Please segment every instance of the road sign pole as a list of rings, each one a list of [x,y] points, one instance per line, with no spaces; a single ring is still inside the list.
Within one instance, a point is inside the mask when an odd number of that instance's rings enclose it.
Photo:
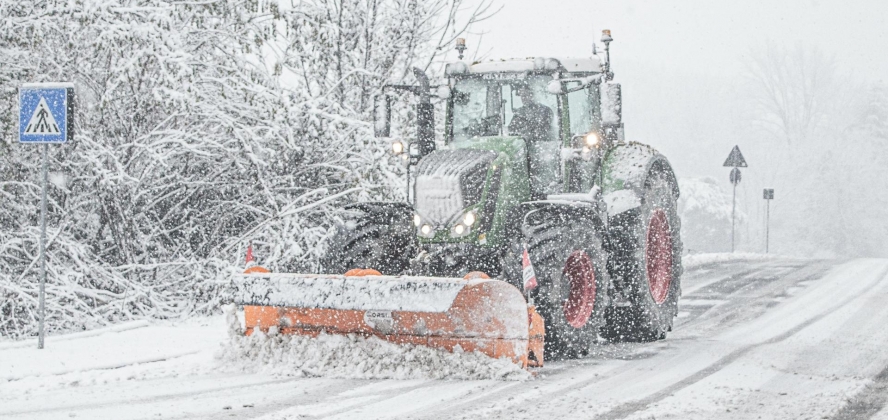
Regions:
[[[763,198],[767,201],[766,206],[766,244],[765,242],[766,251],[765,249],[766,254],[769,253],[769,221],[770,217],[769,216],[770,202],[774,197],[774,189],[769,189],[767,188],[763,190]]]
[[[770,253],[769,252],[769,208],[770,200],[766,200],[767,203],[766,208],[766,254]]]
[[[47,203],[48,165],[48,144],[42,144],[42,184],[41,213],[40,217],[41,229],[39,248],[41,269],[41,275],[39,289],[39,315],[38,338],[38,349],[44,349],[45,326],[45,287],[47,275],[46,270],[46,225]]]
[[[737,184],[735,182],[733,185],[732,209],[732,230],[731,239],[732,249],[732,253],[735,252],[735,221],[736,199],[736,188]]]
[[[733,168],[730,174],[730,181],[733,185],[732,208],[732,213],[731,248],[731,252],[735,253],[735,230],[736,208],[736,189],[737,185],[741,180],[741,171],[737,168],[748,166],[738,146],[735,145],[724,164],[722,165],[725,167],[733,167]]]

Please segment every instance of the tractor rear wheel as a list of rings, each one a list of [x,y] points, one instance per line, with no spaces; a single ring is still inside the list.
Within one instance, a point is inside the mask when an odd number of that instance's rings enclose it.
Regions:
[[[619,298],[606,314],[607,322],[602,331],[602,336],[613,341],[652,341],[665,338],[667,332],[671,331],[680,294],[681,259],[682,247],[680,236],[680,221],[677,210],[674,182],[666,172],[654,170],[648,177],[640,207],[615,216],[609,223],[610,231],[608,248],[610,252],[609,270],[614,279]]]
[[[609,276],[606,270],[606,258],[602,248],[599,231],[594,223],[554,209],[543,209],[530,212],[525,218],[522,230],[528,253],[537,278],[538,288],[531,292],[540,313],[545,321],[546,359],[576,358],[587,354],[598,338],[598,332],[604,321],[604,311],[608,303]],[[504,274],[507,278],[520,277],[521,264],[524,246],[513,242],[508,253],[512,258],[507,263]]]
[[[343,274],[349,270],[357,268],[370,268],[387,275],[401,274],[409,268],[410,260],[418,252],[412,222],[412,214],[408,208],[390,203],[362,203],[345,207],[347,215],[344,222],[336,226],[335,231],[321,260],[321,271],[332,274]]]

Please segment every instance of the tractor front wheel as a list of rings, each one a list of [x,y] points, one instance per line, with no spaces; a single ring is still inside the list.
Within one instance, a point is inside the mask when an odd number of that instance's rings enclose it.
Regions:
[[[401,274],[409,268],[410,259],[416,255],[417,247],[412,222],[412,214],[408,208],[392,203],[363,203],[345,207],[345,222],[337,225],[321,262],[321,271],[332,274],[342,274],[352,269],[374,269],[386,275],[394,275]]]
[[[531,292],[540,313],[545,320],[546,340],[546,359],[576,358],[585,355],[597,340],[599,328],[603,325],[605,309],[608,304],[608,290],[610,282],[606,267],[606,258],[603,251],[599,231],[592,221],[573,216],[568,212],[560,212],[556,209],[541,209],[530,212],[525,219],[522,227],[524,243],[510,246],[512,257],[505,275],[514,278],[517,274],[508,274],[521,269],[521,257],[525,246],[537,278],[538,288]]]

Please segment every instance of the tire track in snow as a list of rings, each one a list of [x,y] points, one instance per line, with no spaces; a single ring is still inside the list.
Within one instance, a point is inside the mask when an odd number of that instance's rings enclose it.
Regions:
[[[356,409],[341,410],[322,417],[324,418],[346,420],[358,418],[365,419],[388,418],[402,416],[408,416],[413,413],[425,411],[427,406],[441,404],[445,405],[452,401],[479,394],[488,395],[483,388],[490,386],[490,381],[479,382],[475,381],[431,381],[431,383],[394,396],[388,395]],[[492,387],[501,388],[501,384],[492,383]],[[506,385],[507,387],[520,384],[520,382]]]
[[[107,401],[102,401],[98,402],[94,401],[72,404],[43,407],[28,410],[0,411],[0,414],[7,416],[19,416],[23,415],[59,412],[63,412],[101,408],[102,409],[114,406],[133,406],[141,404],[160,402],[178,399],[189,399],[203,395],[230,390],[238,390],[254,386],[273,385],[298,381],[298,378],[269,380],[244,384],[243,383],[224,386],[217,386],[196,391],[170,393],[140,398],[123,398]]]
[[[654,403],[662,400],[678,391],[688,387],[718,372],[741,357],[760,347],[783,341],[832,314],[835,309],[844,307],[864,295],[875,285],[885,280],[888,268],[883,267],[878,275],[873,277],[861,290],[816,315],[786,331],[765,341],[745,346],[732,352],[715,363],[683,379],[668,387],[645,398],[620,405],[594,418],[604,420],[613,420],[625,418],[631,414],[642,410]],[[885,383],[888,384],[888,368],[885,372]],[[884,405],[884,397],[879,401]],[[879,410],[873,410],[873,414]]]
[[[555,368],[545,368],[540,371],[541,381],[526,383],[534,388],[533,394],[542,394],[542,397],[530,398],[526,405],[534,408],[534,401],[543,400],[599,382],[607,380],[625,372],[631,361],[654,356],[664,347],[679,342],[687,342],[686,338],[667,338],[666,342],[650,343],[628,343],[606,344],[599,348],[597,354],[587,358],[557,362]],[[828,266],[824,262],[800,267],[803,262],[793,261],[766,261],[761,266],[749,267],[749,262],[742,264],[732,264],[712,280],[707,278],[712,273],[699,273],[702,267],[719,266],[719,262],[695,267],[688,272],[694,292],[711,287],[721,291],[726,289],[714,285],[725,282],[746,284],[750,282],[750,277],[756,278],[767,274],[768,278],[777,277],[781,280],[766,288],[760,289],[754,299],[772,299],[775,290],[783,291],[789,285],[823,275]],[[527,396],[520,396],[509,387],[500,388],[464,401],[460,400],[454,401],[444,410],[427,410],[416,417],[429,419],[440,418],[444,415],[450,417],[463,416],[473,418],[479,402],[484,404],[496,399],[505,399],[504,403],[511,404],[509,397],[514,396],[519,399],[526,400]],[[676,326],[677,331],[696,328],[696,324],[707,322],[705,309],[692,318],[685,318],[684,323]],[[742,311],[747,303],[732,302],[735,310]],[[743,287],[730,287],[730,293],[735,293]],[[732,299],[737,300],[735,296],[723,296],[719,299]],[[558,382],[546,382],[546,378],[552,378]],[[570,375],[570,379],[556,377]],[[791,272],[792,276],[783,276],[787,272]],[[612,362],[606,365],[598,366],[607,361]]]
[[[849,395],[857,394],[888,365],[888,353],[884,353],[884,343],[888,342],[888,329],[884,329],[884,320],[888,318],[888,276],[852,303],[837,308],[826,317],[783,341],[758,348],[711,376],[629,416],[632,419],[738,418],[825,418],[845,406]],[[864,276],[845,277],[843,281],[864,281],[879,270]]]
[[[60,335],[50,335],[46,337],[46,345],[52,345],[58,342],[74,340],[95,337],[103,334],[114,333],[118,333],[146,327],[151,325],[148,321],[140,320],[110,326],[82,332]],[[37,347],[37,338],[18,341],[0,342],[0,350],[14,349],[15,348]]]
[[[120,389],[106,388],[116,394],[102,401],[93,401],[76,415],[82,418],[112,418],[109,413],[128,413],[122,417],[150,417],[161,411],[164,418],[247,418],[284,416],[291,408],[304,407],[309,417],[370,418],[374,417],[475,418],[487,414],[493,417],[538,418],[563,414],[583,418],[593,417],[595,405],[610,410],[603,413],[604,418],[621,418],[618,409],[631,409],[631,401],[621,405],[621,386],[647,380],[653,367],[685,358],[699,357],[693,352],[712,346],[717,347],[704,360],[689,364],[693,369],[658,372],[659,378],[651,378],[654,384],[633,387],[624,393],[624,397],[648,396],[635,404],[662,394],[661,400],[671,395],[664,390],[689,382],[684,389],[719,371],[694,379],[729,358],[744,349],[742,344],[764,346],[747,339],[706,341],[726,328],[744,330],[744,317],[718,317],[719,310],[741,311],[754,303],[757,318],[772,312],[790,313],[781,308],[804,295],[794,295],[776,307],[766,305],[764,301],[775,301],[775,293],[784,293],[786,288],[816,276],[824,277],[821,262],[804,267],[778,262],[764,261],[750,270],[750,264],[734,264],[721,271],[690,276],[689,286],[709,283],[688,294],[693,297],[723,280],[726,273],[737,282],[757,284],[751,289],[733,284],[713,287],[713,294],[730,293],[718,299],[729,301],[700,311],[695,318],[687,318],[665,342],[636,345],[612,345],[592,358],[549,364],[535,381],[512,383],[480,381],[424,381],[419,383],[398,381],[331,380],[320,378],[284,378],[276,381],[250,382],[243,375],[218,379],[219,385],[230,380],[238,382],[228,386],[191,392],[205,377],[158,381]],[[779,324],[805,329],[799,322],[812,323],[811,310],[834,305],[838,300],[852,295],[861,285],[851,281],[836,289],[835,278],[822,286],[836,290],[835,299],[806,299],[808,306]],[[22,417],[58,418],[68,416],[66,410],[78,410],[73,405],[52,408]],[[858,272],[877,265],[847,270],[849,279],[866,281],[868,276]],[[240,401],[256,401],[254,408],[240,408]],[[146,396],[144,391],[153,387],[164,395]],[[869,407],[876,411],[886,403],[877,401]],[[310,411],[325,404],[330,405],[330,410]],[[167,385],[185,392],[165,392]],[[222,410],[222,404],[234,405],[232,410]],[[776,332],[787,334],[775,326],[768,335]],[[811,285],[809,289],[821,289],[819,282]],[[603,390],[601,401],[594,397]],[[786,269],[793,270],[789,275],[782,274]],[[780,336],[760,337],[774,340]],[[872,394],[879,397],[878,388]]]
[[[515,397],[518,393],[514,388],[531,385],[536,386],[533,382],[496,384],[482,390],[468,382],[464,392],[451,396],[450,401],[445,402],[448,408],[442,412],[432,410],[441,414],[445,413],[452,413],[479,403],[484,403],[494,399]],[[750,268],[748,264],[734,264],[728,269],[728,273],[719,276],[712,280],[702,280],[703,284],[697,285],[696,289],[707,287],[715,283],[726,281],[736,281],[754,274],[758,274],[774,269],[770,266]],[[595,356],[623,360],[638,358],[638,352],[645,353],[642,357],[650,356],[649,348],[632,343],[614,346]],[[595,359],[581,359],[576,361],[558,362],[554,369],[543,369],[540,374],[548,376],[572,369],[577,368],[576,362],[591,361]],[[352,406],[343,409],[325,413],[319,417],[326,418],[336,418],[361,417],[363,410],[355,410]],[[429,408],[442,403],[439,401],[430,401],[420,406],[416,406],[404,415],[410,419],[415,414],[422,418],[429,414]],[[397,405],[393,400],[401,399],[401,395],[395,396],[380,396],[380,398],[366,405],[385,405],[390,404]],[[433,388],[441,386],[433,382],[423,386],[411,387],[405,391],[409,393],[422,393],[427,388]],[[707,276],[695,268],[688,273],[689,277]],[[608,374],[603,375],[595,374],[594,378],[586,378],[587,382],[604,379]],[[787,268],[784,262],[780,267],[787,270],[798,269],[797,265]],[[281,410],[281,415],[288,411],[294,414],[302,410]],[[615,373],[622,369],[618,368],[608,372]],[[573,386],[565,386],[566,390]],[[428,418],[440,417],[433,415]],[[717,262],[711,266],[718,266]]]
[[[168,407],[181,406],[181,402],[202,399],[206,400],[203,406],[212,405],[211,411],[196,413],[163,414],[162,418],[177,419],[216,419],[223,417],[230,419],[277,418],[275,414],[300,406],[307,407],[306,411],[322,411],[315,407],[323,404],[332,405],[340,404],[344,400],[335,398],[346,394],[345,400],[362,400],[363,388],[375,388],[382,392],[394,390],[411,390],[432,386],[439,381],[425,380],[393,380],[377,381],[321,378],[287,377],[252,382],[210,387],[194,391],[172,392],[147,397],[135,398],[123,397],[85,403],[65,404],[31,410],[0,411],[0,418],[7,416],[20,416],[49,415],[44,418],[62,418],[69,412],[76,412],[88,418],[118,418],[118,415],[90,415],[88,411],[118,413],[123,405],[131,412],[150,412],[152,407],[162,403]],[[195,384],[183,383],[182,379],[163,379],[154,384],[154,388],[165,388],[170,381],[180,388],[193,388]],[[272,403],[258,402],[255,395],[289,394],[284,398],[272,398]],[[230,379],[244,378],[239,374],[231,374],[213,380],[223,383]],[[319,415],[323,416],[349,409],[341,407]],[[287,384],[300,385],[292,389],[283,389]],[[305,417],[298,414],[281,418]],[[249,401],[249,407],[241,407],[245,401]],[[371,404],[375,401],[362,401],[361,404]],[[123,395],[128,395],[131,390],[123,390]],[[355,384],[368,384],[361,387]],[[226,405],[232,409],[223,409]],[[193,378],[198,380],[206,378]]]
[[[748,276],[740,278],[733,276],[723,282],[735,283],[730,285],[722,284],[729,287],[728,294],[703,295],[707,297],[728,301],[697,309],[690,317],[678,320],[676,330],[681,337],[706,337],[713,331],[722,331],[734,325],[757,318],[779,302],[774,299],[785,296],[786,290],[799,284],[821,278],[829,267],[823,263],[817,263],[809,266],[793,269],[784,269],[774,274],[761,275],[764,270],[754,270]],[[719,290],[719,284],[714,284],[706,288],[719,293],[727,290]],[[684,298],[701,298],[700,294],[705,290],[697,290],[698,294],[690,294]]]
[[[0,381],[13,382],[28,378],[43,376],[59,376],[77,372],[88,371],[111,370],[137,365],[162,362],[200,353],[200,350],[195,350],[165,355],[154,357],[150,357],[123,362],[104,365],[92,366],[87,369],[65,369],[34,375],[13,376],[5,377],[0,377]]]
[[[667,348],[643,363],[612,361],[601,366],[562,373],[551,378],[555,382],[541,383],[532,393],[533,397],[521,397],[520,408],[511,402],[499,401],[486,407],[467,407],[457,413],[464,418],[475,418],[481,416],[501,416],[517,418],[535,418],[534,413],[544,412],[552,416],[576,414],[585,411],[584,416],[593,417],[597,407],[603,410],[597,414],[605,418],[621,418],[664,398],[677,390],[687,387],[715,373],[746,353],[769,343],[784,340],[827,315],[836,307],[836,299],[846,295],[839,305],[852,301],[864,293],[873,284],[878,283],[888,269],[883,261],[861,261],[854,264],[844,265],[824,274],[823,265],[792,276],[795,280],[777,282],[756,299],[772,299],[775,291],[783,292],[788,285],[817,276],[826,281],[808,292],[783,303],[776,315],[782,318],[780,322],[771,321],[776,314],[768,311],[758,314],[754,324],[768,326],[795,325],[788,330],[767,332],[765,337],[737,349],[730,349],[738,344],[751,341],[743,337],[761,335],[748,332],[749,324],[742,324],[734,331],[726,331],[711,342],[697,336],[660,342]],[[859,274],[878,270],[879,274],[865,284],[857,283],[845,287],[841,280],[845,278],[870,277]],[[609,401],[619,401],[625,394],[649,395],[639,400],[607,406]],[[446,412],[450,418],[458,415],[452,409],[421,417],[435,418]],[[784,316],[786,312],[802,315],[801,320]],[[813,317],[808,308],[821,308]],[[595,403],[586,407],[586,400]]]
[[[392,397],[384,393],[396,390],[400,394],[412,392],[425,388],[434,387],[438,381],[430,380],[362,380],[342,379],[321,390],[305,395],[275,400],[273,404],[263,405],[256,404],[252,410],[238,413],[228,413],[227,418],[262,419],[264,420],[302,418],[309,416],[315,418],[324,418],[354,411],[358,408],[378,403]],[[355,387],[355,383],[367,383],[366,385]],[[216,415],[209,415],[207,419],[216,419]],[[184,416],[188,419],[194,419],[194,416]],[[352,418],[362,418],[358,414]]]

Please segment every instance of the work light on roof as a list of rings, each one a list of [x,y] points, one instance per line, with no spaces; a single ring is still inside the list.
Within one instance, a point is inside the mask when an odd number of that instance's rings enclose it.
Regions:
[[[456,45],[455,49],[457,50],[459,54],[458,59],[461,60],[463,59],[463,53],[466,49],[466,42],[465,38],[457,38],[456,41]]]

